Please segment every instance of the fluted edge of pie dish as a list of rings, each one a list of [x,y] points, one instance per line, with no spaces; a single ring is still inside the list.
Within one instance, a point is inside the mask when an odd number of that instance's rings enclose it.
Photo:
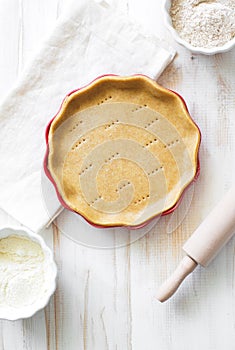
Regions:
[[[156,218],[160,216],[164,216],[170,214],[176,210],[181,202],[184,194],[188,187],[199,178],[200,170],[199,150],[201,142],[201,133],[200,129],[191,116],[185,101],[181,95],[176,92],[172,90],[161,87],[161,89],[174,94],[182,101],[185,109],[190,119],[196,128],[198,132],[198,142],[196,146],[195,157],[195,173],[192,179],[188,183],[181,191],[176,199],[174,204],[168,209],[151,217],[143,222],[139,224],[135,225],[117,224],[118,225],[112,224],[102,225],[94,222],[90,220],[83,214],[70,208],[64,200],[59,191],[57,185],[48,168],[49,144],[49,134],[51,125],[55,118],[60,114],[67,108],[64,106],[68,98],[73,94],[91,86],[99,80],[103,78],[120,78],[123,80],[128,80],[132,78],[140,77],[149,83],[151,80],[154,84],[154,80],[145,75],[141,74],[137,74],[130,76],[121,76],[113,74],[106,74],[98,77],[88,84],[80,88],[73,90],[65,96],[56,115],[51,119],[46,128],[45,133],[46,146],[46,150],[43,163],[44,170],[46,175],[53,185],[57,195],[58,199],[63,207],[79,215],[86,221],[91,225],[96,228],[113,228],[124,227],[128,229],[133,230],[139,229],[147,225],[151,222]]]

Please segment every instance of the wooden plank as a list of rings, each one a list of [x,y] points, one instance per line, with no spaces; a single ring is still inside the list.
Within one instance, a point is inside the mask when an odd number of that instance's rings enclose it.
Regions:
[[[0,14],[0,42],[2,49],[0,52],[0,74],[1,78],[0,93],[2,98],[14,84],[24,65],[38,47],[45,36],[51,29],[55,21],[57,15],[56,11],[57,1],[52,1],[48,2],[44,0],[35,2],[18,0],[1,1]],[[44,311],[40,311],[33,317],[27,320],[11,322],[5,321],[0,321],[0,349],[3,350],[9,349],[13,350],[32,349],[37,350],[48,349],[47,344],[45,315]],[[2,212],[0,214],[1,226],[17,223]]]
[[[234,239],[207,270],[199,268],[186,282],[176,296],[164,305],[160,305],[150,299],[154,292],[154,285],[158,285],[173,271],[183,254],[181,250],[182,244],[233,181],[231,175],[234,170],[234,157],[235,153],[234,142],[231,135],[234,131],[234,119],[231,115],[234,111],[234,80],[231,73],[235,55],[234,50],[229,53],[213,57],[195,56],[180,46],[176,45],[178,53],[176,60],[163,74],[159,81],[164,86],[175,89],[185,97],[191,112],[196,121],[202,129],[203,139],[201,154],[201,176],[195,187],[194,196],[187,215],[177,229],[167,235],[168,217],[161,220],[152,234],[137,242],[138,248],[131,246],[133,287],[131,295],[133,315],[133,349],[143,349],[147,338],[148,349],[188,349],[190,343],[190,349],[233,349],[234,335],[232,328],[234,324],[234,316],[229,307],[233,302],[230,296],[233,292],[234,274],[232,274],[234,257]],[[158,31],[162,24],[161,20],[157,13],[156,4],[143,7],[140,3],[136,6],[134,1],[129,1],[129,12],[144,23],[149,18],[148,24],[149,30],[163,35],[162,29]],[[173,216],[176,225],[181,222],[186,209],[185,204],[191,199],[188,192],[182,204]],[[138,260],[142,257],[143,263],[137,266]],[[155,8],[156,24],[152,15]],[[143,304],[137,300],[144,300]],[[219,329],[224,335],[222,338]]]
[[[0,8],[0,47],[1,45],[0,55],[0,96],[1,100],[7,92],[12,86],[18,74],[19,70],[19,44],[22,30],[21,13],[19,4],[18,0],[2,0]]]

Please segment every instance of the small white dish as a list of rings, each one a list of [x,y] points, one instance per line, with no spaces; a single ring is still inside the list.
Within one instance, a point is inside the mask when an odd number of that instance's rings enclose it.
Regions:
[[[171,6],[171,0],[163,0],[163,8],[162,6],[164,21],[165,25],[171,33],[176,42],[185,47],[193,53],[198,54],[210,55],[214,55],[219,53],[223,53],[228,51],[232,49],[235,45],[235,38],[232,39],[222,46],[218,47],[209,48],[197,47],[193,46],[189,43],[180,37],[177,31],[173,28],[171,17],[169,13]]]
[[[44,308],[48,303],[52,295],[55,291],[56,287],[56,283],[57,269],[56,265],[54,261],[52,252],[49,248],[45,243],[42,237],[37,234],[32,232],[25,228],[20,226],[18,227],[8,227],[0,228],[0,240],[4,238],[8,237],[12,235],[17,236],[22,236],[27,238],[37,243],[41,246],[42,250],[45,255],[47,263],[47,283],[48,281],[47,289],[47,293],[35,303],[31,305],[25,306],[21,308],[9,308],[11,307],[4,308],[0,306],[0,319],[13,320],[28,318],[32,316],[38,311]]]

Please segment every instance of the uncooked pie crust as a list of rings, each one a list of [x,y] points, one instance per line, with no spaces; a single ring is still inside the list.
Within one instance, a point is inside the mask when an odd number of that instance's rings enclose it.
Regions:
[[[166,212],[176,204],[183,191],[196,175],[198,163],[198,152],[200,141],[200,131],[190,117],[182,99],[174,93],[161,87],[155,81],[143,76],[124,77],[106,76],[96,80],[86,87],[67,96],[59,112],[52,123],[49,132],[49,142],[48,169],[60,195],[67,206],[94,224],[104,226],[137,226],[142,224],[158,214]]]

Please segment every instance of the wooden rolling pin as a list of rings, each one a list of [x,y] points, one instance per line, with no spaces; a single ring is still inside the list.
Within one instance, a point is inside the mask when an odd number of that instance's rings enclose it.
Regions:
[[[160,302],[163,302],[170,298],[176,291],[185,278],[200,264],[201,266],[206,267],[217,254],[220,250],[229,240],[233,236],[235,227],[235,187],[234,185],[201,224],[183,246],[183,249],[187,254],[182,260],[177,268],[170,278],[159,288],[156,297]]]

